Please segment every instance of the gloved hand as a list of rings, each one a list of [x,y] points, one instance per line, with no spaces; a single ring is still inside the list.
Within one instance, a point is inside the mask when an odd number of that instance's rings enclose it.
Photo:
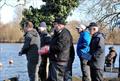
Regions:
[[[23,55],[21,51],[20,51],[18,55],[18,56],[22,56]]]
[[[47,45],[46,45],[43,47],[39,50],[38,49],[38,54],[43,55],[44,54],[48,54],[49,50],[49,46]]]

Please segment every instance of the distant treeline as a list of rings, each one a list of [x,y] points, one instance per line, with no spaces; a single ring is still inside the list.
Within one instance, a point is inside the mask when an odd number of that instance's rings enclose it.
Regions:
[[[22,42],[23,40],[23,32],[21,31],[19,26],[17,25],[9,24],[5,24],[7,25],[0,25],[0,42],[3,43],[11,43]]]
[[[100,27],[100,31],[104,33],[106,41],[106,44],[120,44],[120,29],[118,28],[117,28],[112,31],[107,27]],[[76,25],[77,27],[80,22],[76,21],[72,21],[68,23],[66,27],[68,28],[66,29],[69,29],[73,37],[74,44],[75,43],[78,41],[79,35],[76,30]]]
[[[21,31],[21,27],[17,24],[8,24],[4,25],[0,24],[0,42],[3,43],[14,43],[23,42],[23,34],[24,34],[22,30]],[[120,34],[120,29],[114,29],[113,31],[109,31],[106,27],[105,29],[101,31],[105,34],[106,38],[106,44],[120,44],[120,36],[119,38]],[[79,35],[76,30],[76,26],[80,23],[76,21],[72,21],[70,22],[66,25],[66,27],[69,31],[70,29],[71,35],[72,33],[74,43],[77,43],[77,41],[79,37]]]

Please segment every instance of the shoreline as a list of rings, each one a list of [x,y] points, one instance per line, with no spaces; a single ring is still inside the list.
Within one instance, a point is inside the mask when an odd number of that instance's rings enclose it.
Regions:
[[[5,42],[0,42],[0,43],[4,43],[2,44],[7,43],[12,43],[10,44],[15,43],[24,43],[22,41],[14,42],[7,42],[3,41]],[[105,45],[120,45],[120,43],[105,43]],[[78,44],[76,43],[75,43],[73,44]]]
[[[120,81],[120,78],[116,78],[118,77],[114,78],[104,78],[104,81]],[[73,77],[73,81],[82,81],[82,78],[80,77],[81,78],[74,76]]]

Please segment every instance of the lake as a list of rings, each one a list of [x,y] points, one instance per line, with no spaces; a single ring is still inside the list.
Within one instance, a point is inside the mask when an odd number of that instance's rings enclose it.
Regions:
[[[17,43],[0,43],[0,61],[3,65],[2,69],[1,67],[0,70],[0,81],[2,81],[4,79],[11,78],[9,77],[19,76],[19,81],[29,81],[28,79],[27,70],[26,65],[27,67],[26,63],[27,64],[25,55],[21,56],[18,56],[18,52],[20,51],[23,44]],[[79,59],[76,54],[75,59],[73,66],[73,76],[81,76],[80,63]],[[114,45],[115,48],[117,52],[118,55],[115,63],[115,67],[118,67],[119,65],[119,60],[118,62],[119,58],[120,50],[120,45]],[[107,55],[109,50],[107,49],[111,46],[113,46],[113,45],[106,45],[105,50],[105,54]],[[111,73],[109,73],[105,72],[104,75],[105,77],[109,77],[107,76],[111,77]],[[14,63],[10,65],[9,62],[10,58],[11,59],[15,62]],[[112,77],[116,77],[117,75],[117,74],[116,72],[113,76],[112,74]],[[76,44],[75,47],[76,49]]]

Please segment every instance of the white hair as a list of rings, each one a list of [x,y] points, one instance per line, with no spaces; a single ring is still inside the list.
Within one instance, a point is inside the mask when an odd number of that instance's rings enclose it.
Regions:
[[[82,28],[84,31],[86,28],[86,26],[82,24],[79,24],[78,27],[75,28]]]
[[[44,31],[46,30],[46,27],[38,27],[39,30]]]

